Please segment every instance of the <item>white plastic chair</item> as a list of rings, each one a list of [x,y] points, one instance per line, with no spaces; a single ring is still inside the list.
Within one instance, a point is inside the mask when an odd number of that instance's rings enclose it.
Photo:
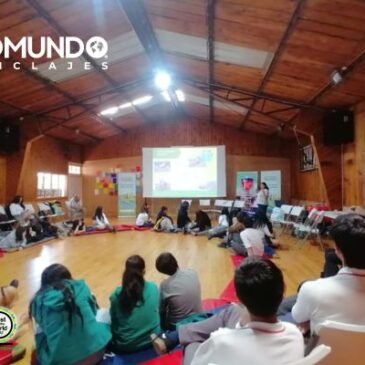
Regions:
[[[320,233],[320,231],[318,227],[318,225],[322,223],[323,219],[324,219],[325,211],[315,211],[312,216],[311,218],[313,223],[310,225],[304,228],[305,236],[300,242],[304,246],[305,241],[312,235],[314,235],[316,239],[319,243],[321,247],[322,251],[324,251],[324,248]]]
[[[35,210],[32,204],[30,203],[25,203],[24,206],[25,206],[25,210],[27,210],[33,213],[35,213]]]
[[[5,225],[10,224],[16,222],[16,220],[8,220],[6,221],[0,222],[0,225]],[[6,216],[7,216],[6,212],[4,207],[0,205],[0,214],[2,214]]]
[[[280,208],[281,211],[284,218],[282,219],[277,219],[279,220],[272,219],[273,226],[275,224],[279,224],[280,226],[284,226],[280,234],[282,234],[285,228],[286,223],[288,222],[288,218],[293,207],[292,205],[283,204]]]
[[[317,331],[319,338],[318,344],[324,344],[330,346],[332,350],[330,354],[324,360],[320,362],[320,365],[364,365],[365,325],[355,325],[331,321],[324,321],[317,329]]]
[[[224,200],[223,203],[224,205],[222,206],[230,209],[231,208],[233,204],[233,200]]]
[[[316,347],[305,357],[304,358],[289,364],[290,365],[313,365],[318,364],[318,363],[329,355],[331,351],[331,347],[322,344]]]
[[[281,234],[285,232],[286,230],[286,228],[293,228],[295,224],[297,224],[300,216],[304,210],[304,207],[300,206],[293,206],[283,223],[284,227],[281,233]]]
[[[234,208],[240,208],[240,209],[244,208],[244,206],[245,202],[241,200],[235,200],[234,204]]]

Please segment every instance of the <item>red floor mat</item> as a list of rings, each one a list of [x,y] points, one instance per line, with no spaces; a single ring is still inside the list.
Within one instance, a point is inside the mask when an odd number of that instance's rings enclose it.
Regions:
[[[229,302],[238,302],[238,298],[237,298],[234,286],[234,283],[232,279],[230,282],[223,291],[220,296],[220,299]]]
[[[170,354],[164,355],[148,361],[142,363],[141,365],[180,365],[182,362],[182,352],[181,350],[177,350]]]
[[[237,255],[233,256],[231,256],[231,260],[233,264],[233,265],[235,268],[239,266],[242,261],[243,261],[244,257]]]

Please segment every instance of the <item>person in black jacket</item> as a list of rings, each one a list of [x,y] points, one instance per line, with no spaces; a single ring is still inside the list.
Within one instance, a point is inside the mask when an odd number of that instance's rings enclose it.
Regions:
[[[191,223],[191,220],[188,215],[189,203],[190,202],[184,201],[183,201],[180,206],[178,213],[177,220],[177,225],[178,229],[187,230],[188,228],[189,223]]]
[[[207,230],[211,228],[211,221],[208,215],[208,214],[201,210],[198,210],[196,213],[196,217],[195,222],[191,228],[193,232],[202,232]]]

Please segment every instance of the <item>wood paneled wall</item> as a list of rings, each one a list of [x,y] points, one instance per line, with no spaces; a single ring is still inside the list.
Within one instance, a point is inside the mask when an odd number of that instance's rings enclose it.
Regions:
[[[354,143],[348,144],[343,147],[344,190],[344,206],[365,206],[365,186],[364,182],[365,166],[365,102],[359,104],[354,108],[355,120],[355,139]]]
[[[142,164],[142,155],[138,156],[117,158],[103,160],[85,161],[83,168],[83,202],[89,216],[93,214],[96,206],[99,205],[103,206],[106,214],[112,217],[117,215],[117,197],[105,195],[94,195],[96,171],[102,171],[107,172],[116,169],[127,172]],[[286,158],[272,157],[227,155],[227,159],[226,163],[227,169],[227,193],[229,198],[235,198],[236,174],[237,171],[248,171],[281,170],[282,174],[282,192],[284,200],[289,201],[290,199],[291,186],[290,159]],[[152,215],[155,217],[161,206],[164,205],[168,207],[171,215],[175,215],[181,199],[171,199],[151,198],[147,199]],[[137,210],[139,210],[143,203],[142,186],[137,190]],[[191,212],[197,209],[199,205],[198,199],[193,199],[193,203],[191,208]]]
[[[318,157],[318,170],[307,172],[300,172],[299,169],[298,146],[293,147],[292,169],[293,173],[292,176],[293,184],[292,199],[323,202],[330,205],[334,209],[342,208],[342,179],[341,156],[341,147],[338,146],[332,147],[325,146],[323,142],[323,115],[316,112],[306,111],[301,113],[295,122],[299,130],[301,130],[313,136],[314,147],[317,151]],[[299,136],[301,145],[306,145],[310,143],[310,139],[302,135]]]
[[[188,120],[186,121],[173,121],[153,123],[135,129],[129,130],[122,134],[109,138],[94,146],[86,147],[84,151],[84,157],[85,161],[121,157],[140,156],[142,153],[142,147],[148,147],[193,146],[226,145],[226,149],[227,155],[261,156],[280,157],[290,157],[290,147],[292,143],[274,136],[269,136],[245,131],[241,131],[231,127],[194,120]]]
[[[0,204],[5,204],[6,188],[6,158],[4,157],[0,157]]]
[[[30,141],[37,135],[38,130],[34,124],[31,123],[21,126],[21,147],[19,151],[6,157],[6,190],[3,202],[7,203],[17,194],[23,195],[26,201],[34,201],[37,197],[37,172],[50,172],[64,174],[68,173],[68,161],[82,163],[82,150],[80,146],[76,145],[49,137],[44,136],[30,143]]]

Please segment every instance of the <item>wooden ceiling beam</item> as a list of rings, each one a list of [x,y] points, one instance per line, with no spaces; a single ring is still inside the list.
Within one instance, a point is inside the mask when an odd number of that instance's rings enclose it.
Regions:
[[[290,36],[299,18],[301,12],[306,0],[297,0],[297,4],[293,12],[289,22],[281,38],[278,46],[275,52],[272,60],[264,76],[261,81],[256,94],[261,94],[274,69],[274,68],[283,52],[286,45],[286,43]],[[249,119],[251,112],[247,113],[242,122],[240,128],[243,128],[247,120]],[[254,107],[257,101],[256,97],[251,105]]]
[[[152,25],[150,21],[146,10],[142,1],[140,0],[118,0],[120,5],[128,19],[133,29],[137,35],[144,49],[152,64],[152,67],[156,69],[167,69],[165,59]],[[175,93],[170,87],[167,91],[177,115],[183,115],[184,113]]]
[[[67,37],[69,35],[61,25],[45,10],[37,0],[26,0],[31,7],[35,10],[39,17],[46,21],[47,24],[52,28],[61,36]],[[115,88],[118,83],[102,70],[101,66],[97,64],[97,62],[84,51],[82,56],[86,61],[90,63],[96,72],[110,85]],[[143,119],[148,121],[147,116],[137,106],[133,106],[135,110],[141,117]],[[108,119],[109,122],[120,132],[125,132],[125,130]],[[129,102],[132,101],[130,97],[126,93],[121,95]],[[96,117],[99,118],[99,117],[96,113]]]
[[[214,84],[214,64],[215,60],[214,53],[215,49],[214,48],[215,24],[215,16],[216,0],[208,0],[207,5],[206,17],[207,21],[208,31],[208,38],[207,42],[208,52],[208,81],[209,85]],[[210,119],[210,123],[214,123],[214,99],[211,87],[209,86],[209,105]]]

